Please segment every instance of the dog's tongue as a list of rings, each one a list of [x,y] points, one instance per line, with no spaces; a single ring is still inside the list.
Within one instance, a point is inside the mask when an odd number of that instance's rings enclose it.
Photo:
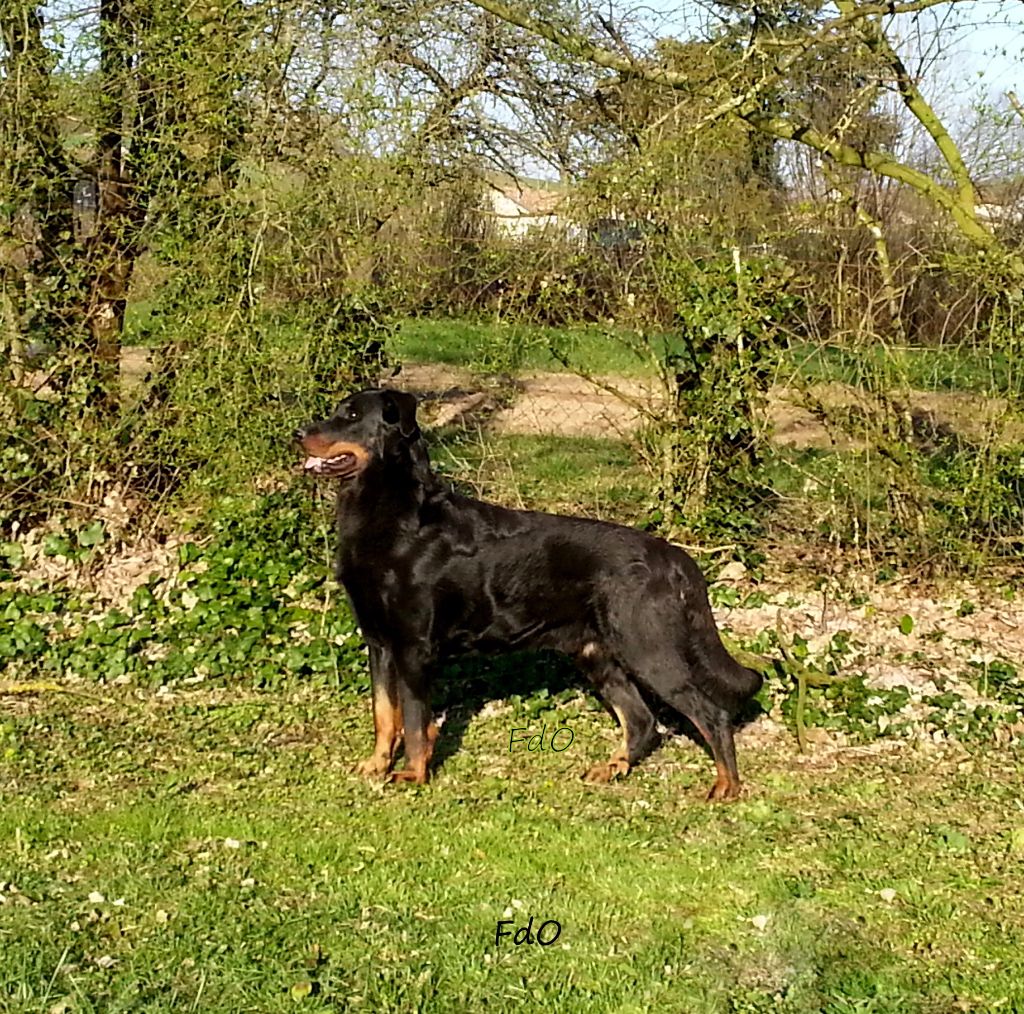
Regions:
[[[309,456],[304,463],[304,469],[318,472],[322,470],[324,463],[324,459],[316,456]]]

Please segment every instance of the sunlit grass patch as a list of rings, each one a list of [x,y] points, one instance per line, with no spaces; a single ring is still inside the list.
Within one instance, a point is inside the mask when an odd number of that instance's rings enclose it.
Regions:
[[[576,729],[579,751],[508,753],[508,708],[472,717],[461,750],[444,763],[430,788],[410,791],[367,785],[348,772],[372,737],[366,700],[316,693],[119,697],[106,708],[67,698],[39,701],[10,714],[21,748],[0,765],[2,875],[0,996],[5,1010],[147,1010],[268,1011],[329,1008],[375,1011],[498,1009],[747,1011],[904,1010],[995,1009],[1022,1003],[1022,901],[1014,886],[1024,864],[1016,799],[1022,768],[1020,753],[825,752],[797,761],[790,741],[740,751],[749,795],[731,807],[700,802],[711,773],[708,758],[688,740],[670,741],[624,782],[596,789],[578,781],[579,770],[614,744],[608,717],[567,702],[553,712]],[[555,945],[494,943],[499,920],[523,928],[530,916],[562,925]]]

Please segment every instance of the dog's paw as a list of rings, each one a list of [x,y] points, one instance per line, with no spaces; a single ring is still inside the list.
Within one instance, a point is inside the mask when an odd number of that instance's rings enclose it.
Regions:
[[[617,777],[623,777],[628,774],[631,765],[623,758],[614,758],[609,761],[596,764],[583,775],[583,780],[592,783],[604,784],[612,781]]]
[[[723,802],[735,800],[739,798],[741,791],[741,787],[739,782],[734,782],[724,779],[716,779],[709,792],[706,798],[708,802]]]
[[[365,778],[374,779],[380,779],[385,777],[389,773],[391,766],[391,762],[385,757],[374,754],[360,762],[355,767],[355,773]]]

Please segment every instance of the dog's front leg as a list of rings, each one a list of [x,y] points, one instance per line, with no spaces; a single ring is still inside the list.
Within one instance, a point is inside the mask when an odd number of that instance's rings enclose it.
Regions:
[[[400,701],[404,722],[406,766],[403,770],[394,772],[391,777],[392,782],[411,782],[424,785],[429,779],[429,766],[438,732],[437,726],[432,719],[429,682],[423,659],[409,657],[401,660],[398,665],[398,681]]]
[[[356,766],[357,773],[366,777],[379,778],[386,776],[391,772],[403,732],[403,717],[396,669],[392,652],[388,647],[370,643],[369,648],[369,657],[372,687],[375,740],[373,753]]]

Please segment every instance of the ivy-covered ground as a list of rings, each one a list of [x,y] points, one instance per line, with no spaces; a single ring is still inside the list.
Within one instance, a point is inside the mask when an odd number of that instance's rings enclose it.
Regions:
[[[372,741],[364,651],[329,573],[330,541],[325,514],[301,488],[223,502],[200,529],[121,543],[127,508],[114,501],[88,527],[42,530],[0,549],[0,1011],[550,1010],[569,1011],[988,1011],[1024,1009],[1024,812],[1019,801],[1024,764],[1024,629],[1012,579],[977,587],[922,588],[894,577],[870,585],[840,574],[819,582],[732,567],[711,588],[720,620],[737,643],[770,659],[774,669],[738,740],[747,795],[733,806],[704,805],[713,766],[697,744],[669,725],[663,747],[622,783],[587,786],[577,776],[616,744],[615,726],[558,660],[545,657],[463,662],[447,671],[435,702],[445,716],[437,778],[424,790],[368,785],[350,773]],[[531,918],[562,926],[550,947],[494,939],[500,921],[513,931]],[[513,729],[545,736],[545,750],[509,749]],[[550,733],[565,726],[574,734],[568,749],[551,751]]]

